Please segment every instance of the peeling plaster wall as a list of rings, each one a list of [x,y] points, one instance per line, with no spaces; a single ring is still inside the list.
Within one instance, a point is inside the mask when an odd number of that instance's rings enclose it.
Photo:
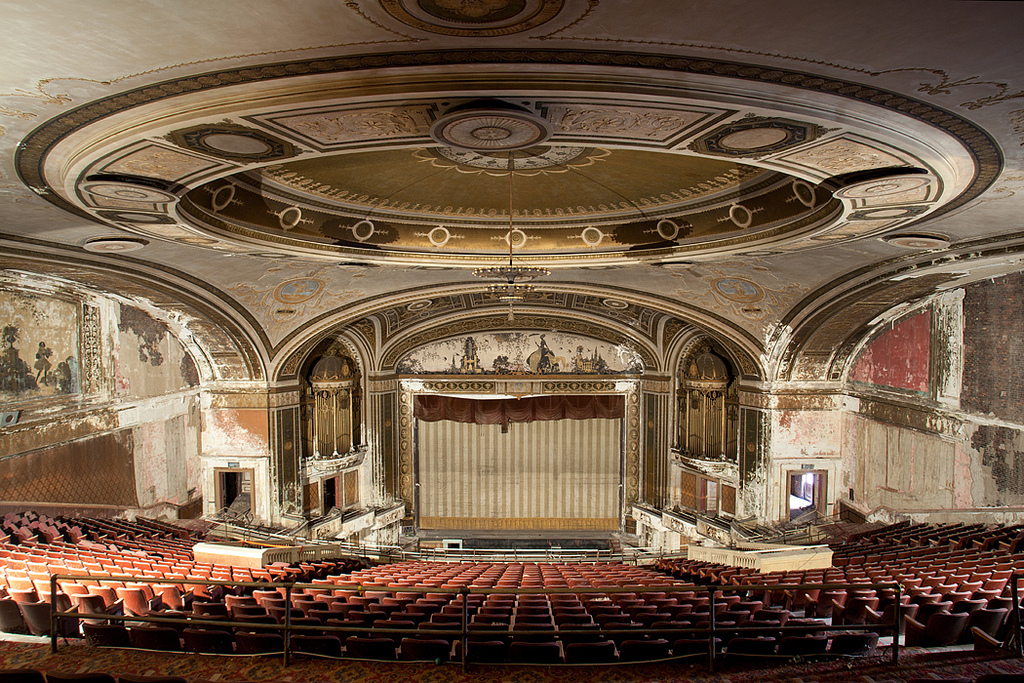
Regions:
[[[266,407],[250,409],[244,408],[223,408],[206,410],[202,436],[204,454],[213,455],[263,457],[269,453],[268,413]]]
[[[198,376],[191,358],[167,327],[139,308],[68,287],[66,283],[34,282],[32,291],[0,278],[0,325],[7,333],[0,371],[7,393],[0,404],[17,415],[16,423],[0,428],[0,456],[9,468],[3,500],[54,512],[86,510],[94,514],[112,514],[121,509],[141,509],[145,514],[174,517],[199,484],[199,435]],[[24,372],[25,364],[15,362],[12,347],[23,361],[27,357],[26,344],[31,343],[31,383]],[[39,350],[45,345],[53,354],[44,357]],[[111,451],[111,438],[120,446]]]
[[[908,368],[924,369],[925,312],[906,316],[888,332],[876,333],[850,374],[860,394],[847,413],[843,430],[843,471],[857,497],[870,508],[882,506],[936,521],[946,520],[950,514],[979,514],[994,521],[997,516],[1011,520],[1024,518],[1024,335],[1020,334],[1024,313],[1024,274],[983,281],[935,298],[929,305],[928,362],[927,391],[919,380],[856,384],[857,378],[917,378]]]
[[[958,506],[956,502],[970,496],[970,481],[955,476],[965,468],[962,456],[958,456],[958,444],[937,434],[929,434],[902,426],[886,424],[857,415],[851,415],[849,432],[852,438],[848,445],[850,456],[845,458],[845,462],[853,464],[855,476],[853,486],[856,498],[871,508],[883,506],[898,510],[923,509],[950,509]]]
[[[907,390],[926,395],[930,387],[929,376],[931,329],[931,311],[927,310],[896,323],[883,332],[862,350],[850,371],[850,379],[855,382]]]
[[[780,406],[771,413],[771,443],[767,472],[770,484],[765,514],[769,519],[787,519],[789,512],[788,484],[790,471],[824,471],[826,482],[824,507],[827,515],[831,512],[833,504],[840,492],[842,444],[842,416],[836,399],[813,396],[784,396],[778,400]],[[795,410],[790,407],[803,403],[810,408],[828,408],[824,409]]]

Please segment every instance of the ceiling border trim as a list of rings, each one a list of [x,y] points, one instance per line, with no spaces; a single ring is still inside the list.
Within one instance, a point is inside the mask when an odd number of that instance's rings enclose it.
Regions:
[[[1004,164],[1002,152],[989,134],[956,113],[902,94],[849,81],[823,77],[803,72],[738,62],[635,52],[568,50],[486,49],[459,50],[362,55],[321,59],[306,59],[213,71],[151,84],[89,102],[45,122],[26,136],[15,154],[15,166],[20,180],[45,199],[63,209],[91,220],[96,220],[61,197],[46,184],[43,168],[48,153],[65,137],[80,127],[134,107],[174,97],[178,94],[298,76],[348,72],[386,68],[473,65],[478,64],[552,64],[645,69],[707,75],[787,86],[865,102],[914,118],[943,131],[960,141],[970,154],[977,170],[970,185],[959,195],[931,214],[932,218],[957,208],[977,197],[995,181]]]

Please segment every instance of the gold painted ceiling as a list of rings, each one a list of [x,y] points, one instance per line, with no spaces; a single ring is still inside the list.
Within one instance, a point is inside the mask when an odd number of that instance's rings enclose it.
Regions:
[[[507,306],[472,271],[508,262],[550,269],[520,301],[514,326],[569,330],[636,346],[652,371],[671,372],[685,343],[704,335],[713,337],[749,379],[780,381],[839,381],[859,340],[891,312],[962,284],[1019,270],[1024,200],[1024,72],[1020,49],[1024,10],[1016,3],[851,3],[836,15],[794,0],[761,5],[735,1],[694,10],[666,0],[498,0],[476,3],[405,0],[242,4],[230,0],[184,12],[178,3],[154,2],[133,13],[111,0],[78,5],[0,1],[5,20],[0,28],[0,265],[5,275],[130,299],[166,320],[208,354],[209,381],[284,377],[302,354],[330,336],[359,349],[370,375],[433,334],[499,329]]]

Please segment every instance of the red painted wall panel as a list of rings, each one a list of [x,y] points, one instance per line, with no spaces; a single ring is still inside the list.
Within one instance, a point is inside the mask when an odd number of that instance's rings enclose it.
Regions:
[[[929,384],[931,317],[929,310],[901,321],[869,343],[856,360],[850,374],[852,381],[928,394]]]

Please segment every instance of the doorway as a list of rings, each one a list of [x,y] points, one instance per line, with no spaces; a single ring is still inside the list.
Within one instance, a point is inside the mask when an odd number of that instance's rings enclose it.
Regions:
[[[713,516],[717,516],[719,507],[718,494],[719,485],[717,480],[700,477],[699,480],[698,503],[697,509],[702,513]]]
[[[323,480],[323,513],[326,514],[334,507],[340,507],[339,502],[339,476],[336,476]]]
[[[789,512],[788,516],[789,520],[804,519],[813,519],[825,515],[827,472],[824,470],[802,470],[789,472],[788,481],[788,500]]]
[[[217,469],[215,473],[216,489],[216,504],[218,512],[226,510],[237,515],[244,514],[252,509],[252,491],[253,469]]]

